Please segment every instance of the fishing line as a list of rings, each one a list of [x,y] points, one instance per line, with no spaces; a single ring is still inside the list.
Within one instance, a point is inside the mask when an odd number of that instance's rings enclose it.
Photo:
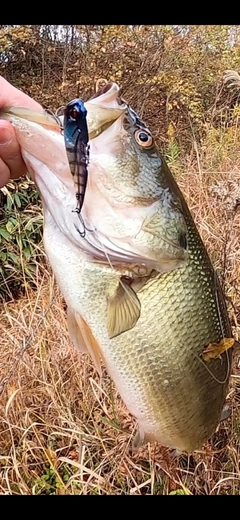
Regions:
[[[198,357],[195,353],[194,356],[195,358],[199,360],[201,364],[205,367],[207,371],[217,383],[222,384],[222,385],[226,383],[228,379],[229,375],[229,370],[230,366],[228,353],[226,350],[227,362],[227,373],[225,379],[221,381],[221,380],[218,379],[208,367],[206,363],[206,362],[203,361],[199,355]]]
[[[221,354],[223,355],[226,354],[227,368],[227,372],[225,377],[223,381],[219,380],[208,367],[206,362],[203,361],[200,356],[195,356],[203,365],[216,382],[220,384],[224,384],[227,382],[230,372],[230,362],[229,355],[228,351],[224,351],[226,352]],[[225,334],[221,317],[220,307],[219,303],[218,294],[216,283],[217,277],[216,273],[213,269],[214,274],[215,292],[215,303],[216,301],[217,310],[218,320],[222,335],[222,339],[224,339],[225,335]]]
[[[209,367],[208,367],[206,362],[200,357],[201,353],[197,355],[193,353],[194,358],[198,360],[205,368],[207,371],[215,381],[219,384],[224,385],[228,379],[230,370],[230,363],[228,350],[222,354],[226,354],[227,364],[227,372],[225,377],[222,381],[218,379]],[[225,336],[223,328],[222,321],[220,318],[221,315],[220,310],[218,298],[216,298],[217,294],[217,292],[215,289],[215,296],[217,308],[217,313],[219,324],[221,330],[222,338],[226,337]],[[182,279],[183,274],[181,270],[181,268],[178,268],[180,269],[176,272],[176,276],[178,274],[180,278],[182,290],[184,293],[185,298],[189,297],[188,296],[186,292],[187,291],[184,291],[184,285]],[[214,277],[215,287],[216,285],[216,274],[214,270]]]
[[[56,122],[58,124],[61,131],[62,134],[63,128],[61,122],[57,114],[58,111],[57,110],[54,114],[50,109],[44,107],[45,112],[52,116]],[[64,107],[60,107],[61,109]]]
[[[215,297],[217,308],[218,317],[219,323],[221,330],[222,336],[222,340],[225,336],[225,334],[223,325],[223,321],[221,316],[221,312],[219,299],[217,287],[217,283],[216,283],[218,280],[216,273],[214,269],[214,275],[215,293]],[[227,374],[225,380],[223,384],[226,382],[229,376],[230,372],[230,364],[229,353],[230,352],[226,351],[227,369]],[[220,289],[221,291],[221,286]]]
[[[62,134],[63,134],[63,129],[64,131],[63,125],[60,119],[60,117],[64,115],[64,109],[67,107],[65,106],[60,106],[55,112],[54,116],[58,123]]]

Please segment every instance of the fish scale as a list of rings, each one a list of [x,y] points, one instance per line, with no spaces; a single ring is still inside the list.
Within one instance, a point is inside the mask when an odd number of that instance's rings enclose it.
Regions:
[[[110,351],[115,373],[115,367],[121,366],[121,374],[114,374],[119,390],[129,409],[138,420],[140,426],[146,435],[177,449],[190,452],[198,448],[207,440],[218,424],[226,395],[227,385],[230,373],[231,355],[228,351],[222,355],[222,359],[216,359],[206,365],[200,356],[204,345],[214,341],[218,342],[223,336],[230,337],[231,331],[226,309],[220,286],[200,237],[190,216],[188,220],[188,236],[190,256],[187,266],[152,279],[138,292],[142,311],[141,316],[134,329],[111,341],[107,347]],[[220,321],[216,300],[217,293],[221,312]]]
[[[189,453],[202,446],[214,430],[219,422],[226,394],[231,362],[231,354],[227,352],[223,354],[221,359],[216,359],[207,364],[200,358],[203,347],[210,342],[218,342],[224,336],[229,337],[231,332],[222,291],[194,223],[188,215],[188,234],[190,257],[187,266],[166,274],[157,274],[146,283],[142,289],[137,293],[141,303],[141,316],[133,329],[109,340],[106,330],[107,299],[100,296],[107,293],[111,284],[117,283],[109,269],[87,263],[80,263],[77,251],[74,261],[71,250],[71,274],[63,280],[66,267],[64,260],[63,237],[59,234],[59,252],[54,242],[54,253],[57,258],[53,258],[52,236],[46,241],[47,222],[45,229],[45,246],[52,264],[56,266],[56,261],[62,253],[62,266],[58,265],[56,273],[57,279],[68,304],[81,313],[88,322],[94,335],[100,344],[104,359],[122,397],[131,413],[137,418],[140,428],[140,441],[145,437]],[[221,311],[222,325],[219,317],[216,294]],[[76,293],[73,299],[72,287],[74,279]],[[101,274],[101,283],[96,273]],[[97,302],[96,306],[91,305],[93,301]]]

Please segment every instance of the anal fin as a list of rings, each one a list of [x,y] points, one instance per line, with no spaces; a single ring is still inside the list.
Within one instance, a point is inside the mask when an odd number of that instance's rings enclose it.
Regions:
[[[156,439],[153,433],[148,431],[146,433],[143,429],[143,428],[138,425],[138,429],[137,432],[134,437],[132,444],[132,450],[134,451],[138,449],[146,443],[148,442],[153,443],[151,442],[156,442]]]
[[[90,355],[99,374],[101,377],[101,357],[102,359],[101,351],[99,345],[97,341],[94,337],[90,328],[80,314],[74,311],[68,306],[67,313],[67,319],[69,334],[71,340],[75,347],[82,352]]]

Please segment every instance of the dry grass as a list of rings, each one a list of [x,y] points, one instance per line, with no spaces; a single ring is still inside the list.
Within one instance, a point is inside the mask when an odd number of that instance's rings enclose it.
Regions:
[[[27,296],[19,301],[6,304],[2,312],[0,328],[1,338],[0,387],[1,394],[0,417],[0,494],[229,494],[240,494],[240,449],[239,445],[240,427],[240,374],[238,368],[234,368],[229,391],[228,400],[232,407],[231,417],[219,426],[217,431],[202,450],[190,456],[173,457],[171,451],[158,445],[148,445],[136,452],[131,452],[131,442],[136,426],[106,373],[100,379],[87,356],[77,354],[69,341],[66,324],[66,309],[49,269],[38,279],[38,292],[28,291]],[[215,157],[211,151],[216,149],[216,143],[207,142],[200,152],[196,146],[184,165],[173,164],[179,183],[185,194],[213,261],[224,284],[235,337],[240,337],[240,250],[239,243],[240,213],[237,201],[240,197],[240,151],[232,137],[225,157],[221,154]],[[221,148],[221,135],[217,142]],[[226,143],[222,148],[226,153]]]

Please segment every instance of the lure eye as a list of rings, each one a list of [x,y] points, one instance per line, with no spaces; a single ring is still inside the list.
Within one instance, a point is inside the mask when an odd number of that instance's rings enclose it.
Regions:
[[[134,136],[136,141],[138,145],[144,148],[150,148],[153,144],[153,137],[149,133],[144,130],[136,130]]]
[[[74,108],[70,110],[69,114],[72,119],[77,120],[79,116],[79,111]]]

